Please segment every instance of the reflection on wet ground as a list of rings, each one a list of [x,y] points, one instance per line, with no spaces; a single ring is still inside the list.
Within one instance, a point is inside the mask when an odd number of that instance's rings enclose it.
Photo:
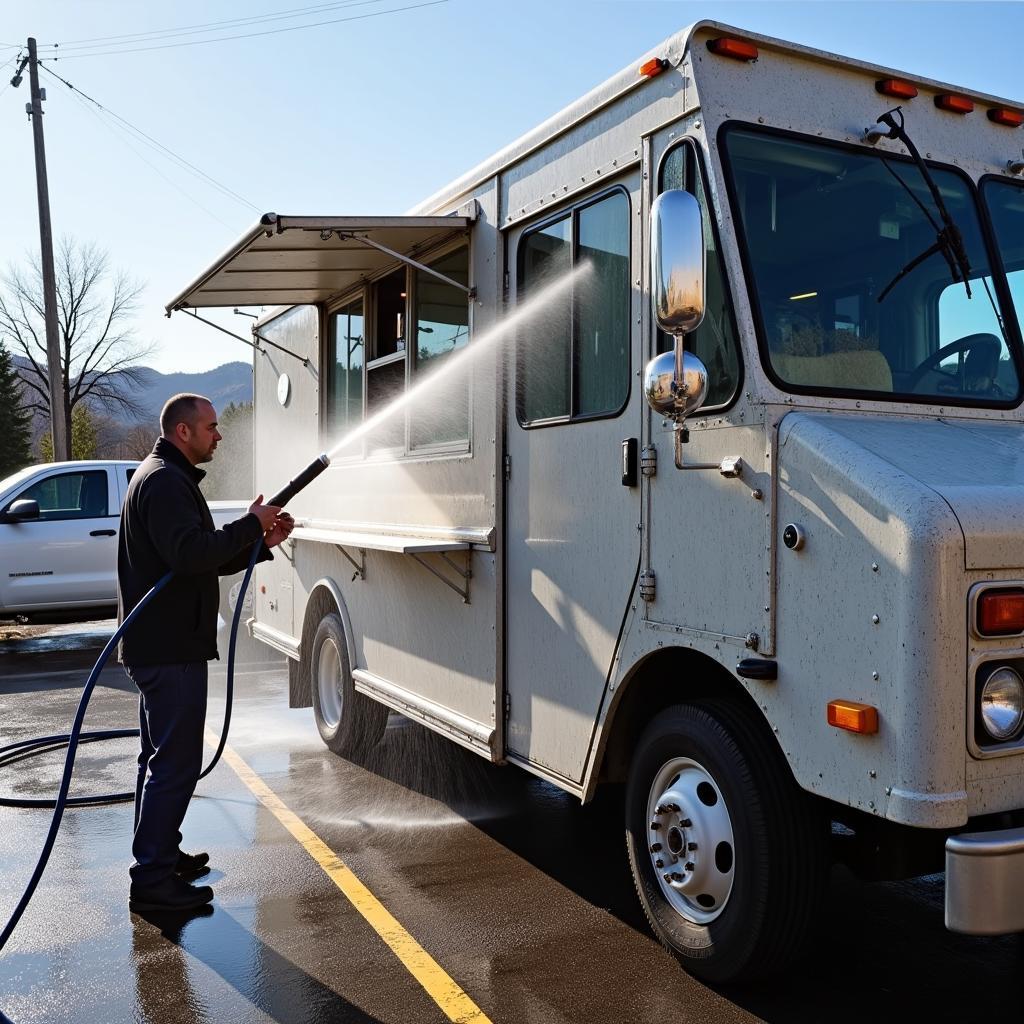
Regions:
[[[847,1022],[921,1017],[960,1022],[1004,1013],[1015,1004],[1022,959],[1018,938],[970,939],[943,930],[941,877],[869,886],[836,869],[811,956],[782,977],[754,988],[713,990],[688,978],[648,934],[634,896],[625,858],[620,793],[613,790],[588,807],[525,772],[496,766],[394,715],[379,747],[360,766],[336,758],[321,744],[309,710],[287,711],[282,666],[242,665],[230,743],[286,805],[325,841],[494,1022],[697,1021]],[[185,848],[209,850],[216,901],[204,915],[177,920],[129,916],[126,905],[131,819],[129,804],[69,811],[40,891],[0,962],[0,1007],[15,1021],[263,1022],[364,1021],[409,1022],[445,1020],[437,1006],[317,866],[228,769],[222,765],[202,784],[185,823]],[[0,663],[0,744],[22,737],[65,731],[89,662],[85,653],[74,665],[31,654]],[[0,810],[0,918],[5,919],[27,878],[49,819],[45,812]],[[133,775],[134,744],[120,741],[83,750],[75,787],[120,789]],[[109,728],[134,723],[135,693],[119,668],[105,671],[86,727]],[[0,774],[0,791],[45,795],[55,787],[62,758],[49,754]],[[209,724],[216,731],[222,716],[223,671],[214,668]]]

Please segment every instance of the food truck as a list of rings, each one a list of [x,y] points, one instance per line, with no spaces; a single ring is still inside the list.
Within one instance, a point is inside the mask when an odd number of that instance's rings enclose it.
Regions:
[[[290,706],[312,706],[323,741],[343,757],[365,753],[394,709],[496,763],[516,765],[587,801],[604,785],[623,785],[628,858],[651,929],[690,971],[710,981],[750,978],[778,968],[799,950],[835,859],[875,879],[946,871],[946,926],[975,935],[1024,930],[1024,430],[1021,419],[1024,187],[1020,104],[707,21],[685,29],[403,216],[267,216],[168,304],[168,311],[264,304],[275,308],[254,325],[256,479],[285,480],[298,459],[329,451],[330,467],[290,506],[299,523],[281,556],[257,569],[253,635],[288,656]]]

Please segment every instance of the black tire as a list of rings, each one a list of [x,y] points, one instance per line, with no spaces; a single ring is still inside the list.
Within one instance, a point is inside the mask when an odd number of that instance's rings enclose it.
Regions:
[[[313,709],[318,730],[324,742],[332,752],[349,759],[360,759],[379,741],[387,725],[388,710],[382,705],[355,690],[350,667],[342,622],[337,613],[329,613],[321,620],[314,638],[310,658],[310,679]]]
[[[711,983],[746,982],[778,971],[800,951],[824,891],[828,868],[828,822],[813,810],[811,800],[797,785],[771,736],[730,703],[711,701],[666,708],[651,721],[639,741],[632,763],[626,794],[626,830],[629,861],[641,904],[657,938],[691,974]]]

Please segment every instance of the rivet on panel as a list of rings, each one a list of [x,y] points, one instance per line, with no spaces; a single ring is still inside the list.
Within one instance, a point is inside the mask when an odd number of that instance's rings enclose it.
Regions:
[[[879,566],[877,562],[873,562],[871,568],[873,572],[878,572],[879,570]]]
[[[879,680],[879,675],[878,671],[873,671],[872,674],[872,678],[875,682]]]
[[[876,614],[875,613],[872,617],[872,622],[876,625],[880,623],[880,617]]]

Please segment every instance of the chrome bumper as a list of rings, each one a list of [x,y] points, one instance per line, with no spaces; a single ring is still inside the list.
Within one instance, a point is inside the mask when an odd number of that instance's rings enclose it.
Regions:
[[[978,935],[993,935],[1024,931],[1024,829],[1017,829],[961,834],[946,839],[945,925],[952,931]]]

